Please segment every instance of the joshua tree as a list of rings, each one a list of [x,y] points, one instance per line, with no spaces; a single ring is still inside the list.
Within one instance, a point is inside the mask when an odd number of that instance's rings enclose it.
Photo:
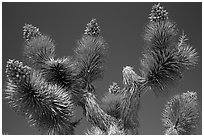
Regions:
[[[145,30],[144,39],[147,45],[145,50],[142,54],[140,75],[135,73],[133,67],[127,66],[122,69],[123,83],[123,88],[119,87],[117,83],[113,83],[99,103],[95,95],[96,88],[92,81],[103,77],[104,68],[107,52],[107,44],[102,36],[100,36],[100,28],[95,18],[88,23],[82,38],[79,40],[73,56],[58,58],[55,57],[55,45],[52,39],[48,36],[40,32],[39,28],[35,27],[30,24],[26,24],[23,28],[23,36],[25,40],[24,50],[23,54],[24,58],[23,62],[13,59],[7,60],[6,72],[7,78],[5,91],[6,97],[10,106],[19,113],[28,118],[29,122],[45,134],[74,134],[75,127],[79,125],[81,119],[73,119],[73,112],[76,107],[81,107],[83,110],[83,116],[94,126],[85,133],[88,134],[104,135],[115,134],[123,135],[130,134],[139,134],[138,130],[139,124],[138,113],[140,109],[140,98],[147,92],[153,92],[158,96],[166,92],[171,85],[178,82],[183,76],[183,72],[190,69],[195,66],[198,60],[198,53],[187,43],[187,39],[184,33],[178,38],[178,30],[175,23],[169,19],[167,11],[159,4],[155,4],[152,8]],[[162,120],[166,129],[164,134],[194,134],[198,123],[199,115],[199,111],[197,93],[187,91],[180,95],[175,95],[166,105],[163,112]]]

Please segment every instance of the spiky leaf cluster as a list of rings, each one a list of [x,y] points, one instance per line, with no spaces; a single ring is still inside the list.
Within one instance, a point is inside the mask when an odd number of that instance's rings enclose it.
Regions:
[[[52,58],[44,63],[44,64],[41,68],[41,72],[43,76],[46,80],[48,82],[53,84],[57,84],[62,86],[65,87],[70,88],[74,82],[75,80],[74,81],[76,74],[75,68],[76,64],[70,57],[68,57],[64,58],[56,59],[56,60]]]
[[[96,19],[93,19],[89,22],[91,23],[88,23],[84,34],[86,34],[90,36],[96,37],[99,36],[100,32],[100,27],[99,27],[97,22]]]
[[[178,32],[177,27],[176,29],[176,24],[171,21],[163,21],[161,22],[155,22],[157,23],[148,22],[150,23],[146,25],[145,30],[144,39],[147,44],[147,46],[151,49],[157,50],[161,49],[163,50],[168,48],[172,48],[170,47],[175,46],[175,36],[177,36]]]
[[[183,77],[183,72],[188,69],[189,69],[196,64],[198,60],[197,52],[184,41],[186,41],[186,37],[182,35],[180,38],[178,43],[176,43],[176,37],[178,33],[178,31],[176,27],[176,24],[169,20],[161,20],[157,22],[152,21],[148,23],[145,29],[144,41],[145,39],[147,46],[147,47],[143,54],[143,59],[141,60],[141,64],[142,68],[141,71],[143,76],[146,80],[148,84],[155,93],[157,95],[161,93],[168,87],[173,84],[174,85],[177,81]]]
[[[78,46],[75,51],[75,53],[76,61],[78,62],[78,66],[77,67],[79,71],[79,76],[84,79],[87,83],[90,83],[99,78],[102,78],[104,70],[104,64],[106,57],[106,44],[102,37],[83,36],[81,40],[79,41],[78,42]]]
[[[144,58],[141,63],[142,63],[144,77],[146,77],[148,84],[152,89],[156,95],[157,95],[165,89],[170,85],[174,84],[178,80],[181,78],[182,78],[183,67],[180,67],[180,65],[176,57],[173,53],[166,53],[162,51],[158,51],[160,52],[150,52],[145,54],[144,57]]]
[[[197,63],[198,59],[197,52],[192,47],[188,46],[181,46],[177,47],[177,45],[174,49],[168,50],[147,50],[143,55],[143,59],[141,60],[142,70],[143,75],[146,79],[147,80],[149,85],[157,95],[160,91],[164,91],[165,88],[171,85],[176,83],[177,81],[183,77],[183,71],[188,70]]]
[[[198,54],[195,49],[190,46],[186,41],[188,40],[185,34],[184,33],[180,36],[179,41],[177,45],[177,50],[176,55],[177,53],[178,60],[181,65],[182,66],[186,69],[190,69],[197,64],[198,60]]]
[[[39,30],[40,29],[36,27],[31,24],[25,24],[23,27],[23,38],[27,41],[28,41],[34,38],[42,35]]]
[[[73,105],[71,101],[71,96],[62,88],[56,85],[52,85],[48,83],[42,78],[41,74],[35,71],[33,71],[30,75],[27,81],[24,81],[19,84],[15,83],[11,80],[8,80],[5,92],[6,94],[6,99],[8,99],[9,103],[13,109],[22,115],[24,115],[32,125],[36,127],[45,134],[73,134],[73,130],[75,126],[78,123],[74,122],[71,122],[71,118],[73,114]]]
[[[25,43],[24,50],[24,59],[27,64],[32,67],[38,69],[40,69],[42,65],[43,65],[45,61],[50,60],[50,58],[54,58],[55,54],[55,46],[53,41],[50,37],[43,35],[42,35],[38,37],[32,37],[34,38],[30,40]]]
[[[83,106],[84,103],[82,102],[81,101],[82,96],[83,92],[81,89],[85,87],[85,84],[83,80],[78,76],[78,72],[76,66],[76,62],[70,57],[63,57],[65,58],[61,58],[55,59],[51,58],[50,60],[46,61],[45,62],[41,67],[41,69],[40,71],[42,75],[46,80],[48,83],[52,84],[56,84],[61,86],[64,88],[68,89],[69,93],[73,94],[72,95],[72,100],[75,105],[78,105]]]
[[[197,126],[198,126],[199,114],[199,110],[197,94],[196,92],[191,92],[187,91],[189,92],[184,93],[181,95],[177,95],[172,98],[167,104],[164,109],[162,121],[164,122],[164,126],[166,129],[165,134],[173,134],[186,135],[195,134]]]
[[[158,4],[154,4],[151,11],[149,18],[151,22],[156,22],[163,21],[168,19],[168,13],[160,4],[159,2]]]

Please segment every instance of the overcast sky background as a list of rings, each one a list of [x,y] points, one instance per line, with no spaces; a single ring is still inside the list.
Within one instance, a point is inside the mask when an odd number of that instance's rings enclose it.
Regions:
[[[141,52],[143,51],[144,47],[143,35],[145,25],[148,21],[148,17],[152,6],[155,3],[3,3],[2,6],[2,58],[2,85],[5,85],[5,71],[6,61],[9,59],[15,59],[22,61],[23,38],[22,37],[22,26],[26,23],[39,27],[41,32],[50,35],[54,40],[56,44],[56,51],[57,57],[69,56],[73,55],[73,50],[76,45],[77,40],[81,38],[87,23],[93,18],[96,18],[102,31],[101,34],[109,45],[108,51],[109,55],[104,79],[96,82],[95,83],[97,90],[97,97],[99,98],[107,91],[109,86],[112,82],[117,82],[122,88],[122,70],[124,66],[132,66],[135,72],[139,74],[139,60],[142,56]],[[160,3],[169,13],[170,19],[176,22],[180,31],[184,30],[189,39],[189,43],[195,47],[199,54],[199,62],[195,69],[186,72],[184,78],[176,88],[166,97],[156,97],[152,92],[148,92],[141,98],[141,108],[139,113],[140,123],[140,134],[149,135],[154,135],[163,134],[163,128],[161,120],[161,113],[168,99],[174,94],[188,91],[197,91],[200,103],[200,108],[202,108],[202,35],[202,3]],[[3,134],[22,135],[28,135],[41,134],[34,128],[29,126],[25,118],[16,114],[8,105],[5,100],[2,100],[2,130]],[[76,130],[76,134],[84,134],[84,131],[91,126],[84,118],[81,124]],[[201,121],[197,133],[201,134]],[[80,108],[78,113],[81,112]]]

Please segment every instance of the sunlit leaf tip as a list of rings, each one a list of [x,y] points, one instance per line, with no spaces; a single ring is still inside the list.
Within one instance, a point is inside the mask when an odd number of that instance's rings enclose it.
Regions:
[[[196,65],[198,61],[198,52],[191,46],[187,43],[187,39],[188,40],[186,35],[183,33],[185,32],[183,32],[179,39],[179,41],[177,45],[178,52],[177,53],[178,59],[181,65],[181,67],[182,65],[184,69],[190,69]]]
[[[143,78],[134,72],[132,67],[128,66],[127,66],[125,67],[124,67],[122,72],[123,74],[123,83],[126,85],[131,85],[135,83],[138,83],[144,81],[144,78]]]

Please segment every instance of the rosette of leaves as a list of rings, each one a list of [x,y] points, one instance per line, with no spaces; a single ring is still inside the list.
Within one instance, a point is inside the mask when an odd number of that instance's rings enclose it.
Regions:
[[[81,101],[81,97],[83,96],[83,92],[82,90],[84,86],[82,79],[77,76],[78,72],[77,74],[76,62],[75,62],[72,57],[63,57],[65,58],[61,58],[55,59],[51,58],[50,60],[46,61],[45,61],[40,70],[40,71],[42,75],[48,83],[52,84],[56,84],[61,86],[62,87],[67,89],[67,92],[71,93],[72,97],[72,100],[75,105],[79,105],[83,106],[80,101]]]
[[[55,46],[54,42],[50,37],[43,34],[39,31],[39,28],[32,26],[34,25],[29,24],[25,24],[23,32],[23,36],[25,40],[24,49],[24,59],[27,65],[36,69],[40,69],[42,65],[43,65],[45,61],[49,60],[50,58],[54,58],[55,54]]]
[[[191,92],[187,91],[189,92],[184,93],[181,95],[177,95],[175,96],[171,99],[170,100],[165,107],[163,114],[162,120],[164,124],[165,129],[166,127],[165,134],[171,135],[173,134],[180,135],[189,135],[194,134],[196,133],[196,129],[198,125],[199,119],[199,108],[197,94],[196,92]]]
[[[71,57],[63,57],[65,58],[61,58],[54,60],[56,59],[50,58],[50,60],[44,62],[44,65],[42,65],[41,70],[41,72],[43,76],[49,83],[57,84],[70,89],[73,84],[74,84],[76,76],[76,70],[75,72],[76,64],[72,59]]]
[[[6,73],[7,75],[7,80],[5,92],[6,98],[13,109],[20,114],[26,117],[31,125],[36,127],[44,134],[74,134],[74,128],[78,122],[70,120],[73,114],[73,104],[71,100],[71,95],[67,93],[67,91],[61,87],[55,84],[51,84],[47,83],[40,73],[36,71],[32,70],[28,66],[24,66],[23,63],[15,60],[9,60],[7,63]]]
[[[97,36],[91,33],[91,32],[86,34],[86,33],[82,36],[81,40],[78,41],[78,45],[76,49],[75,50],[75,58],[77,63],[78,72],[78,76],[83,79],[87,86],[93,87],[91,85],[91,83],[95,80],[103,77],[104,67],[104,65],[106,57],[106,46],[107,44],[101,36],[97,35]],[[96,28],[93,26],[87,26],[91,29],[92,27]]]
[[[198,59],[197,52],[190,45],[186,43],[186,36],[182,33],[177,43],[176,41],[178,33],[178,29],[176,28],[176,24],[169,20],[168,16],[166,9],[165,12],[163,8],[159,4],[153,7],[151,15],[150,20],[145,29],[144,39],[146,43],[147,47],[143,54],[143,59],[141,60],[141,64],[142,70],[141,68],[142,75],[146,80],[148,84],[157,96],[164,91],[168,87],[176,82],[183,77],[183,72],[189,69],[197,63]]]

